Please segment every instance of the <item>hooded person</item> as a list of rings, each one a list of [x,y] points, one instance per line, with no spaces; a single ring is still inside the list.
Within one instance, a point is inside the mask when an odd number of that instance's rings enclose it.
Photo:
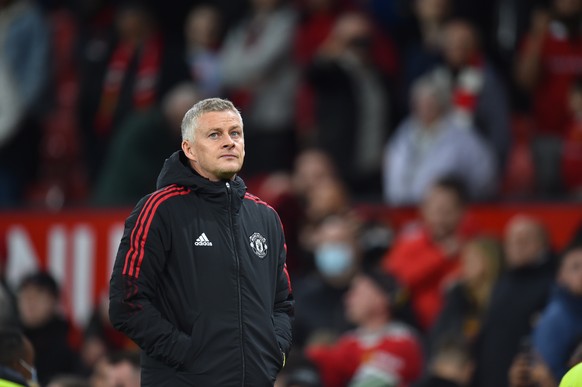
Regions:
[[[182,149],[167,159],[157,181],[158,190],[140,200],[126,222],[110,283],[110,317],[112,324],[138,344],[141,349],[141,386],[174,387],[221,385],[257,386],[273,384],[290,350],[293,301],[290,279],[285,264],[286,255],[284,234],[278,215],[268,204],[247,192],[243,181],[238,175],[245,156],[243,124],[240,114],[230,101],[216,98],[199,101],[185,114],[182,124]]]

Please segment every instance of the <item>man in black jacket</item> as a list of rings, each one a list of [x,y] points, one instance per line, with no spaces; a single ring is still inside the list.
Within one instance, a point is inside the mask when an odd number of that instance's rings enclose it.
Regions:
[[[522,341],[528,338],[537,319],[543,310],[549,298],[556,271],[556,260],[550,246],[547,231],[542,223],[535,218],[525,215],[517,215],[508,222],[505,230],[504,247],[506,268],[497,281],[493,289],[481,331],[477,340],[476,357],[476,375],[473,385],[479,387],[509,387],[509,370],[515,356],[519,353]]]
[[[283,366],[291,345],[291,321],[293,313],[293,300],[290,281],[285,263],[285,242],[279,217],[273,209],[256,197],[246,193],[246,187],[238,175],[244,160],[243,124],[239,111],[228,101],[214,98],[201,101],[186,113],[182,125],[182,149],[167,159],[158,178],[158,190],[142,199],[127,220],[110,282],[110,317],[113,325],[141,346],[142,386],[272,386],[278,372]]]

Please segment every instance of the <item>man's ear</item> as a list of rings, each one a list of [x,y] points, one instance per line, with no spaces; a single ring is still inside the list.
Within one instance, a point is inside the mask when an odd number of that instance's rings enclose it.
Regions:
[[[184,153],[188,159],[192,161],[196,161],[197,158],[196,158],[194,150],[192,145],[190,141],[186,140],[182,140],[181,147]]]

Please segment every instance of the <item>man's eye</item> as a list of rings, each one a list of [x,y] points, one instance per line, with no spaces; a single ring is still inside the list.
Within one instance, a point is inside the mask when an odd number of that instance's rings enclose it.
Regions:
[[[210,136],[208,137],[212,138],[216,138],[218,137],[218,133],[215,132],[208,135]]]
[[[232,133],[231,131],[231,136],[234,137],[240,137],[241,133],[238,131],[233,131]]]

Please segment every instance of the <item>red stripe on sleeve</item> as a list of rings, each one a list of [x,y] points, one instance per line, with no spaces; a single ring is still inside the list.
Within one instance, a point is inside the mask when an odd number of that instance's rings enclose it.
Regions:
[[[126,254],[124,268],[122,273],[125,275],[131,275],[131,270],[135,255],[136,255],[139,248],[138,242],[143,229],[144,222],[150,215],[150,210],[154,202],[158,200],[167,193],[179,190],[180,188],[175,185],[171,185],[161,190],[157,191],[150,196],[144,205],[132,230],[130,238],[130,248]]]
[[[176,185],[171,185],[153,193],[148,199],[145,203],[140,212],[136,222],[131,231],[131,235],[129,239],[130,248],[125,255],[125,263],[123,267],[123,274],[125,275],[129,274],[131,258],[136,252],[138,248],[137,241],[139,239],[139,235],[143,226],[144,217],[146,217],[151,207],[151,203],[157,200],[161,196],[165,193],[171,190],[177,190]]]
[[[148,219],[143,235],[142,239],[140,241],[140,249],[138,261],[135,267],[135,278],[138,278],[140,271],[141,265],[143,260],[145,248],[145,242],[146,242],[150,227],[152,221],[155,213],[160,204],[166,200],[172,197],[181,195],[185,195],[189,193],[189,190],[186,190],[169,193],[158,201],[156,203],[152,210],[152,215]]]
[[[255,201],[255,202],[266,206],[274,211],[275,211],[273,207],[266,202],[262,200],[258,197],[254,195],[247,193],[246,192],[244,198],[246,199]]]
[[[283,269],[287,279],[288,285],[289,294],[290,293],[292,293],[292,288],[290,276],[288,272],[286,262]]]

